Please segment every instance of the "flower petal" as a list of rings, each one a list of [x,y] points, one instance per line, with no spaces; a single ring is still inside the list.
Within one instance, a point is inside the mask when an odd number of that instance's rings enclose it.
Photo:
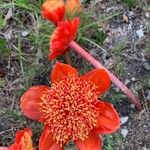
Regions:
[[[68,19],[65,21],[59,22],[57,27],[55,29],[53,33],[52,34],[50,41],[50,51],[49,58],[50,60],[54,59],[58,56],[66,52],[70,42],[73,40],[75,40],[77,32],[80,22],[79,18],[75,17],[72,21]]]
[[[50,21],[51,21],[56,25],[61,21],[64,19],[65,13],[65,5],[63,0],[56,0],[58,1],[52,0],[47,0],[43,3],[42,8],[42,14],[44,18]]]
[[[120,121],[119,116],[117,112],[114,108],[112,104],[107,102],[102,102],[102,101],[98,104],[100,115],[98,121],[98,128],[97,128],[94,130],[96,133],[103,134],[111,133],[117,130],[120,126]]]
[[[67,64],[62,63],[58,62],[55,64],[55,65],[53,70],[51,74],[51,81],[53,82],[59,80],[60,80],[66,76],[70,75],[73,76],[77,76],[78,73],[76,69],[73,67]]]
[[[8,147],[0,147],[0,150],[12,150]]]
[[[32,136],[32,132],[30,128],[25,128],[24,130],[20,130],[16,133],[14,145],[13,143],[10,147],[11,150],[18,150],[25,149],[28,150],[26,149],[35,150],[35,148],[33,146],[31,136]]]
[[[56,143],[55,142],[54,140],[53,142],[52,136],[48,128],[48,126],[45,126],[42,134],[39,141],[39,150],[61,150],[61,147]]]
[[[38,86],[34,86],[29,88],[23,95],[21,98],[21,104],[20,104],[22,112],[24,113],[24,115],[31,119],[36,120],[38,120],[39,119],[41,115],[38,106],[39,108],[38,104],[42,95],[44,92],[45,91],[51,87],[39,85]]]
[[[80,150],[101,150],[102,145],[102,141],[100,137],[99,138],[98,134],[94,133],[92,133],[88,136],[90,137],[84,141],[79,140],[75,141],[75,142],[77,146]]]
[[[95,69],[91,71],[82,76],[81,78],[85,78],[83,79],[88,80],[92,82],[97,86],[98,86],[97,89],[98,94],[100,94],[100,95],[107,91],[109,89],[111,81],[110,80],[109,76],[105,70],[101,69]]]
[[[30,128],[24,128],[26,129],[17,131],[15,138],[15,142],[19,144],[19,142],[20,142],[22,137],[26,137],[24,138],[29,139],[32,137],[32,132]]]

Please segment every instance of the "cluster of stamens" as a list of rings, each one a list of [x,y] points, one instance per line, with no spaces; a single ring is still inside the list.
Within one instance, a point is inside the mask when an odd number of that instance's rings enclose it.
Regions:
[[[71,77],[71,76],[63,79],[57,82],[53,83],[51,89],[44,93],[41,98],[41,102],[39,103],[42,114],[40,121],[49,126],[50,132],[51,132],[53,136],[53,140],[60,144],[61,146],[70,140],[81,140],[83,141],[88,138],[90,132],[93,128],[97,126],[97,119],[99,115],[99,111],[96,107],[97,100],[96,87],[92,82],[90,82],[78,77]]]

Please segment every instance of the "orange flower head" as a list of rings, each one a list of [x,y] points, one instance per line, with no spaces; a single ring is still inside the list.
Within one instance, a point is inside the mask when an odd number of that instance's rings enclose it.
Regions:
[[[71,139],[76,140],[81,140],[83,141],[88,138],[88,136],[92,129],[97,126],[97,119],[99,115],[99,111],[97,107],[96,108],[97,101],[97,97],[98,99],[96,92],[97,86],[93,83],[84,79],[77,77],[76,77],[69,75],[68,77],[64,77],[61,81],[57,81],[53,83],[51,89],[44,93],[41,98],[40,106],[42,114],[40,121],[42,121],[45,125],[49,126],[50,129],[53,134],[53,140],[54,140],[61,145],[62,145]]]
[[[79,0],[68,0],[66,4],[66,9],[69,15],[70,14],[79,13],[81,10],[81,2],[80,4]]]
[[[25,130],[21,130],[16,133],[16,136],[14,144],[13,143],[10,147],[6,148],[8,147],[0,147],[0,150],[6,150],[4,149],[9,150],[35,150],[32,143],[32,138],[31,140],[32,133],[30,129],[28,128],[23,129]]]
[[[76,38],[77,31],[79,26],[80,22],[79,18],[73,18],[75,19],[71,21],[69,20],[64,21],[60,22],[54,31],[51,37],[50,44],[50,51],[51,51],[49,55],[49,59],[51,59],[51,60],[56,58],[57,56],[62,54],[66,52],[70,42]]]
[[[101,149],[102,142],[97,134],[111,133],[119,128],[120,123],[119,118],[117,113],[113,107],[112,104],[98,100],[98,97],[104,93],[110,86],[110,81],[109,77],[106,72],[102,69],[95,69],[82,76],[78,76],[77,70],[69,65],[61,63],[56,63],[51,75],[51,79],[52,83],[51,87],[41,86],[33,86],[25,93],[21,99],[21,108],[25,115],[32,119],[36,119],[44,124],[44,129],[39,142],[39,149],[44,150],[48,149],[61,150],[65,144],[69,142],[70,140],[74,140],[80,150],[92,149],[93,150]],[[34,107],[34,111],[32,111]]]
[[[61,21],[64,19],[65,13],[65,4],[63,0],[47,0],[43,3],[42,8],[42,14],[44,18],[51,21],[56,25]]]

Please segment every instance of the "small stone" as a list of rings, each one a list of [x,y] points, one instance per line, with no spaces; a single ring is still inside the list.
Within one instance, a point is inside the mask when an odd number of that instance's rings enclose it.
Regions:
[[[135,109],[135,105],[133,104],[132,104],[129,106],[133,109]]]
[[[127,130],[129,129],[123,129],[122,128],[121,133],[124,138],[126,138],[127,135],[129,131]]]
[[[117,87],[114,88],[117,93],[121,90]]]
[[[21,34],[22,37],[25,37],[29,35],[29,32],[27,31],[22,31]]]
[[[120,118],[121,124],[124,124],[128,121],[129,117],[127,116],[123,117]]]
[[[144,35],[143,29],[140,29],[136,31],[136,33],[139,39],[145,36]]]
[[[131,21],[128,26],[128,30],[132,30],[133,22]]]
[[[145,15],[147,18],[150,18],[150,16],[149,12],[146,12]]]
[[[131,78],[132,81],[136,81],[136,78],[134,77]]]
[[[130,82],[130,80],[128,79],[125,80],[125,85],[128,85]]]
[[[128,14],[129,17],[133,17],[134,16],[134,12],[132,11],[131,10]]]
[[[143,67],[148,71],[150,71],[150,66],[146,61],[144,64],[143,62]]]
[[[146,98],[148,99],[146,100],[150,100],[150,90],[148,90],[148,94]]]

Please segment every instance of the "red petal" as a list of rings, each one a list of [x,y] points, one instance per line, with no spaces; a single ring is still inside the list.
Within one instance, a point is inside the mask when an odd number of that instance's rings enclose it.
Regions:
[[[45,91],[51,87],[46,86],[38,85],[40,86],[35,86],[31,87],[25,92],[21,98],[21,104],[20,104],[22,112],[24,113],[24,115],[31,119],[36,120],[38,120],[39,119],[41,115],[39,111],[38,104],[42,95],[44,92]]]
[[[117,112],[114,108],[112,104],[107,102],[102,102],[102,100],[99,104],[99,107],[98,105],[100,114],[98,121],[99,125],[99,127],[95,129],[95,132],[100,134],[104,134],[111,133],[117,130],[120,126],[120,121],[119,116]]]
[[[47,126],[45,126],[42,134],[39,141],[39,150],[61,150],[60,146],[53,141],[52,136]]]
[[[57,27],[55,29],[51,36],[50,43],[50,51],[51,53],[49,55],[49,59],[53,59],[62,54],[66,52],[70,42],[76,38],[77,31],[80,23],[79,17],[78,19],[77,17],[75,18],[71,21],[68,19],[65,21],[59,22]]]
[[[87,73],[83,76],[80,78],[85,78],[83,79],[88,80],[92,82],[97,86],[98,86],[97,90],[98,94],[102,94],[108,90],[110,86],[111,81],[110,80],[109,76],[106,72],[105,70],[101,69],[95,69]]]
[[[51,21],[56,25],[61,21],[63,21],[65,14],[65,5],[63,0],[55,1],[47,0],[43,3],[42,8],[42,14],[44,18],[50,21]]]
[[[0,150],[12,150],[8,147],[0,147]]]
[[[26,150],[27,149],[31,148],[29,149],[34,150],[34,148],[32,144],[32,138],[31,140],[32,132],[30,128],[25,128],[24,130],[20,130],[16,133],[14,145],[13,143],[10,147],[11,150],[21,150],[22,148],[22,147],[26,146]]]
[[[21,139],[24,135],[24,134],[28,135],[28,138],[31,138],[32,134],[32,132],[30,128],[26,128],[23,130],[17,131],[15,139],[15,142],[19,144],[19,143],[21,140]]]
[[[102,141],[100,137],[99,138],[98,134],[92,133],[88,136],[90,137],[84,141],[79,140],[75,141],[76,144],[79,149],[80,150],[101,150],[102,145]]]
[[[59,80],[60,80],[65,77],[69,75],[74,76],[76,76],[78,74],[77,70],[73,67],[69,65],[63,63],[57,62],[55,65],[53,70],[51,74],[51,81],[53,82]]]

